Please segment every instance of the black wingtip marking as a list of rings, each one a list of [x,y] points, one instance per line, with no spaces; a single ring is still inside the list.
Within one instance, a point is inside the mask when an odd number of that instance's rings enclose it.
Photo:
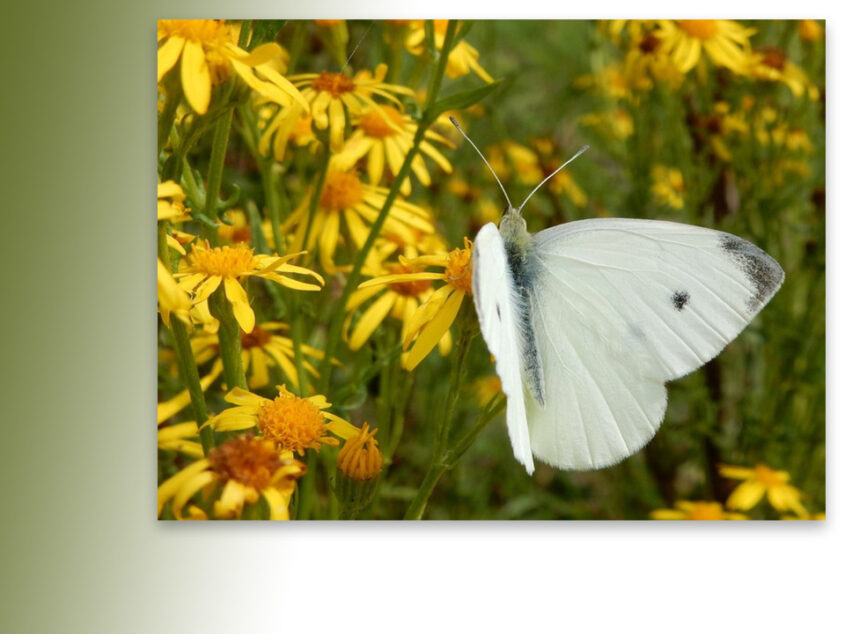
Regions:
[[[501,313],[500,304],[497,303],[496,306],[496,311],[497,315],[501,321]]]
[[[720,234],[720,247],[729,255],[755,287],[755,293],[748,299],[747,308],[751,313],[756,313],[774,294],[778,290],[784,279],[784,272],[776,260],[754,245],[731,234]]]
[[[689,301],[690,297],[689,293],[686,291],[676,291],[672,296],[672,302],[674,306],[677,311],[682,311]]]

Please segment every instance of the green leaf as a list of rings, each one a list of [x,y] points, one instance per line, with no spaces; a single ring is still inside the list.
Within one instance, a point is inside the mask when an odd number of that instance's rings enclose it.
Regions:
[[[478,88],[462,91],[445,97],[434,103],[428,116],[431,122],[435,120],[437,116],[448,110],[460,110],[476,104],[499,87],[502,82],[500,80],[493,83],[484,85]]]

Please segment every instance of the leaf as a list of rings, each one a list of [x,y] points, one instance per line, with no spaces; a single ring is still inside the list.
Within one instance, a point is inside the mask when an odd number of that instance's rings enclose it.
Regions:
[[[460,110],[476,104],[489,94],[499,87],[502,81],[500,80],[493,83],[484,85],[478,88],[463,91],[444,97],[432,105],[430,112],[428,116],[432,123],[439,115],[448,110]]]

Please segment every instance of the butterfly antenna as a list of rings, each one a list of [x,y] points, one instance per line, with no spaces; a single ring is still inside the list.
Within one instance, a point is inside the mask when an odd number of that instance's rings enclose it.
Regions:
[[[494,177],[501,189],[508,204],[509,209],[513,207],[505,189],[492,167],[478,148],[463,130],[457,121],[453,116],[449,116],[449,120],[476,151],[482,159]]]
[[[529,199],[550,179],[569,164],[589,149],[590,145],[584,145],[569,159],[561,165],[553,172],[549,175],[540,183],[536,186],[526,198],[516,211],[520,213],[522,209]]]
[[[348,57],[341,71],[344,72],[352,58],[358,49],[361,44],[369,33],[373,25],[372,21],[367,29],[357,43]]]

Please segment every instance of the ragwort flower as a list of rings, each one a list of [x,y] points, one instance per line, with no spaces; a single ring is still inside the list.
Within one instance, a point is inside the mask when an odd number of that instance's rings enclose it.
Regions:
[[[195,244],[187,257],[187,263],[176,276],[180,278],[180,286],[185,290],[194,293],[193,303],[203,303],[223,283],[226,297],[232,305],[234,316],[243,330],[248,333],[252,331],[255,321],[255,316],[244,289],[238,279],[252,276],[265,278],[292,289],[315,291],[320,290],[320,286],[299,281],[282,274],[291,273],[314,277],[321,285],[325,282],[320,275],[309,269],[287,263],[302,254],[302,252],[282,256],[268,255],[254,255],[252,249],[241,243],[233,245],[213,248]]]
[[[788,60],[783,50],[772,46],[765,46],[755,50],[751,67],[751,75],[757,79],[767,81],[777,81],[786,85],[795,97],[800,97],[807,93],[811,99],[817,100],[819,96],[818,88],[813,84],[803,70]]]
[[[420,305],[407,321],[402,345],[407,349],[413,342],[413,346],[403,357],[403,367],[408,370],[414,369],[449,332],[449,328],[456,318],[465,297],[472,294],[472,244],[468,238],[464,238],[464,249],[457,248],[448,253],[433,255],[426,255],[406,260],[406,265],[414,267],[426,267],[431,266],[442,267],[444,271],[435,273],[425,271],[384,275],[358,285],[360,290],[390,284],[422,282],[428,280],[444,280],[446,284],[432,293],[426,302]]]
[[[213,507],[213,513],[216,518],[229,519],[240,516],[245,504],[255,504],[262,495],[269,506],[269,519],[274,520],[289,520],[289,503],[298,479],[307,471],[305,465],[291,457],[281,456],[271,440],[259,437],[243,436],[229,440],[210,451],[208,457],[197,460],[161,484],[158,489],[158,517],[168,501],[172,501],[171,508],[176,519],[184,519],[182,510],[200,490],[213,488],[217,492]],[[191,519],[207,519],[206,513],[196,505],[191,505],[188,509]]]
[[[748,519],[745,515],[738,513],[734,513],[725,511],[720,502],[700,501],[677,501],[674,509],[658,509],[651,512],[650,515],[651,519],[660,520],[744,520]]]
[[[406,156],[412,147],[417,125],[410,116],[391,106],[379,106],[368,108],[353,119],[355,130],[335,159],[340,167],[347,169],[366,156],[368,181],[375,186],[381,183],[386,171],[393,177],[397,175]],[[425,132],[424,139],[420,145],[420,151],[411,162],[411,170],[423,186],[427,187],[432,183],[422,155],[428,156],[447,173],[451,173],[452,167],[448,160],[432,145],[431,140],[450,147],[455,147],[448,139],[430,129]],[[401,185],[400,192],[404,195],[409,195],[411,188],[409,177]]]
[[[782,512],[791,511],[802,517],[808,514],[800,500],[803,494],[795,487],[788,484],[790,477],[788,471],[774,470],[764,464],[759,464],[752,468],[728,465],[719,465],[719,472],[722,477],[744,481],[733,491],[726,503],[727,507],[742,510],[748,510],[755,506],[765,495],[773,508]]]
[[[654,35],[661,40],[669,58],[681,73],[687,73],[702,60],[702,48],[714,65],[725,67],[737,74],[746,74],[750,68],[751,60],[750,37],[756,30],[744,27],[737,22],[729,20],[660,20]]]
[[[359,71],[354,77],[341,73],[323,72],[319,74],[302,74],[291,77],[293,84],[302,89],[302,95],[309,104],[314,126],[319,130],[329,129],[330,149],[334,152],[340,151],[343,143],[347,114],[358,115],[367,107],[378,107],[372,96],[382,97],[401,107],[396,95],[412,95],[413,91],[406,87],[383,82],[387,72],[387,65],[379,64],[373,73],[366,70]],[[295,108],[281,116],[299,117],[300,113]]]
[[[367,239],[370,229],[369,225],[376,220],[387,197],[388,189],[363,183],[355,172],[347,172],[330,165],[312,222],[307,244],[305,240],[312,194],[304,197],[302,204],[297,208],[280,228],[283,233],[294,232],[293,249],[307,248],[309,251],[318,248],[321,266],[329,273],[339,270],[335,263],[335,252],[341,240],[341,219],[343,221],[356,249],[360,248]],[[382,228],[384,235],[396,235],[407,241],[413,240],[417,231],[432,233],[434,229],[429,213],[417,206],[398,198],[392,204]]]
[[[383,466],[383,456],[378,447],[378,442],[375,438],[378,428],[370,430],[368,424],[364,423],[359,433],[347,439],[337,455],[337,466],[341,473],[350,478],[361,481],[370,480],[379,475]]]
[[[236,406],[227,409],[207,421],[216,431],[231,431],[246,430],[256,427],[265,438],[273,441],[282,455],[303,454],[309,448],[318,450],[324,445],[338,445],[339,441],[328,433],[331,432],[344,439],[358,434],[359,430],[350,423],[325,410],[331,406],[324,396],[298,397],[287,390],[285,386],[279,385],[278,396],[272,400],[259,396],[241,388],[233,388],[224,399]]]
[[[684,194],[685,190],[683,176],[680,170],[663,165],[654,165],[651,169],[651,175],[652,181],[651,192],[656,201],[673,209],[679,210],[683,208],[684,204]]]
[[[236,46],[236,30],[223,20],[158,20],[158,82],[179,62],[182,88],[187,101],[195,112],[202,115],[207,112],[211,99],[213,87],[222,83],[230,74],[232,70],[253,90],[264,97],[284,106],[297,102],[301,108],[308,110],[308,104],[298,90],[278,72],[277,59],[284,55],[283,49],[275,43],[267,43],[259,46],[249,53]]]
[[[479,53],[475,48],[465,41],[461,40],[452,49],[447,60],[445,72],[446,76],[453,79],[475,72],[481,79],[488,83],[493,83],[493,79],[481,66],[478,62]],[[425,25],[423,20],[414,20],[410,26],[406,41],[406,48],[411,54],[418,55],[423,52],[425,44]],[[435,46],[438,51],[442,49],[449,20],[434,20],[434,34]]]

